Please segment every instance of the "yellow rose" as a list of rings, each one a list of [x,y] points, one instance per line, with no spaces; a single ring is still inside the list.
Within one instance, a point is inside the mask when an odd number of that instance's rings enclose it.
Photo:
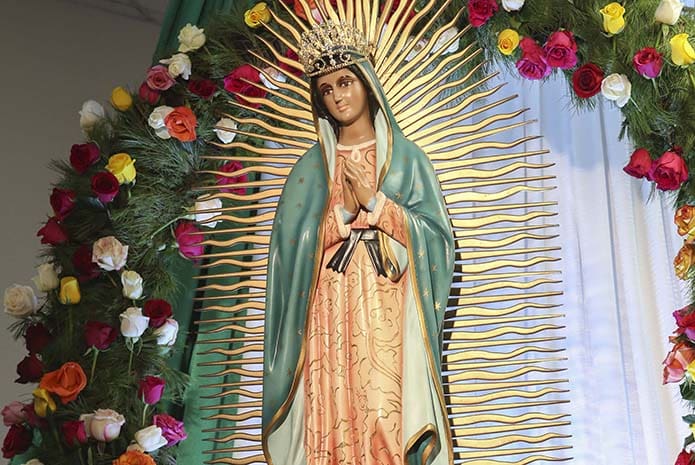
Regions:
[[[271,15],[266,3],[264,2],[260,2],[250,9],[246,11],[244,16],[245,22],[249,27],[253,28],[257,28],[263,23],[267,23],[271,20]]]
[[[133,102],[132,98],[130,94],[127,90],[122,87],[118,86],[112,91],[110,100],[113,106],[120,111],[126,111],[132,106]]]
[[[688,364],[686,370],[690,375],[693,378],[695,378],[695,360]],[[692,424],[691,427],[693,426]]]
[[[689,35],[686,33],[682,33],[674,36],[670,41],[672,57],[672,61],[679,66],[686,66],[695,62],[695,51],[689,41]]]
[[[687,277],[689,271],[695,261],[695,247],[691,244],[684,244],[678,253],[674,260],[674,268],[676,276],[684,281]]]
[[[688,240],[695,236],[695,206],[691,205],[684,205],[678,209],[675,215],[674,222],[678,228],[678,234],[682,236],[688,236]]]
[[[498,48],[502,54],[507,55],[511,55],[515,51],[518,46],[520,41],[519,35],[516,30],[510,29],[505,29],[499,33],[498,38]]]
[[[80,290],[78,280],[74,277],[71,276],[67,277],[63,277],[60,281],[59,301],[65,305],[72,304],[76,304],[80,302],[81,298]]]
[[[110,156],[106,169],[114,175],[118,180],[120,184],[130,183],[136,178],[136,170],[134,166],[135,161],[126,153],[120,153]]]
[[[610,34],[616,34],[622,31],[625,25],[624,15],[625,11],[624,7],[619,2],[612,2],[599,11],[603,17],[603,29]]]
[[[54,400],[48,391],[42,388],[37,388],[32,392],[34,399],[34,407],[35,413],[39,416],[44,418],[50,413],[55,412],[57,406]]]

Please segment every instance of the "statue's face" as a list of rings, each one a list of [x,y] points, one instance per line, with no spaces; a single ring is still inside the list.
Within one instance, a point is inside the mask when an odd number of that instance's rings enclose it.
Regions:
[[[317,81],[317,87],[327,109],[333,118],[342,126],[349,126],[362,118],[369,118],[369,113],[368,92],[361,80],[351,71],[347,68],[332,72],[324,76],[320,76]]]

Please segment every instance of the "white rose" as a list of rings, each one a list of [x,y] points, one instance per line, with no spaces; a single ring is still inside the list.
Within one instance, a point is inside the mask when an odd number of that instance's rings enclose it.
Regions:
[[[186,80],[189,79],[191,72],[191,62],[189,58],[186,54],[182,53],[176,53],[171,58],[167,59],[160,60],[160,63],[168,65],[168,70],[170,75],[175,78],[179,76]]]
[[[684,5],[680,0],[661,0],[661,1],[656,10],[655,15],[655,20],[658,22],[670,25],[675,25],[679,18]]]
[[[83,105],[79,113],[80,115],[80,125],[83,130],[87,131],[92,129],[96,123],[105,117],[105,110],[101,104],[93,100],[87,100]]]
[[[615,101],[616,105],[621,108],[630,100],[631,92],[631,84],[626,75],[615,73],[604,78],[601,85],[601,91],[605,98]]]
[[[408,62],[412,61],[423,48],[427,45],[427,41],[424,39],[420,39],[406,57],[405,60]],[[407,39],[406,46],[408,46],[414,39],[414,37],[410,37]]]
[[[167,444],[168,443],[167,439],[163,437],[161,428],[154,425],[139,430],[135,433],[134,437],[138,444],[140,445],[144,452],[152,452]]]
[[[226,144],[230,143],[235,139],[236,135],[236,131],[238,127],[237,123],[233,120],[229,118],[222,118],[216,123],[216,127],[214,130],[219,140]]]
[[[509,12],[512,11],[518,11],[524,6],[525,0],[502,0],[502,5],[505,10]]]
[[[110,409],[98,409],[92,414],[82,414],[79,419],[85,423],[85,428],[87,435],[101,442],[109,442],[115,439],[119,436],[122,425],[125,424],[125,419],[122,415],[115,411]]]
[[[133,271],[124,271],[121,275],[121,282],[123,286],[123,293],[124,297],[135,300],[139,299],[142,295],[143,291],[143,281],[141,276],[137,272]]]
[[[57,271],[55,267],[52,263],[45,263],[37,267],[38,275],[33,278],[32,279],[37,289],[43,292],[47,292],[56,289],[59,285],[59,279]]]
[[[188,23],[179,32],[178,38],[180,45],[178,51],[184,53],[196,50],[203,46],[206,41],[206,37],[204,33],[204,30]]]
[[[452,27],[443,32],[433,47],[432,52],[433,54],[443,48],[447,42],[457,35],[459,32],[458,28]],[[449,47],[449,48],[440,53],[444,54],[442,55],[454,53],[459,50],[459,44],[460,40],[455,40]]]
[[[32,287],[15,284],[6,289],[4,295],[4,305],[6,313],[16,318],[22,318],[34,313],[38,307],[38,300]]]
[[[97,263],[100,268],[106,271],[117,271],[123,268],[126,264],[128,252],[128,246],[125,246],[112,236],[108,236],[97,240],[93,245],[92,258],[92,262]]]
[[[695,442],[692,442],[690,443],[684,447],[684,449],[687,453],[692,454],[694,451],[695,453]]]
[[[140,337],[148,327],[150,318],[142,315],[142,309],[137,307],[129,307],[126,311],[120,314],[119,317],[121,322],[120,327],[121,334],[125,337],[133,338],[136,339]]]
[[[40,460],[36,459],[32,459],[24,463],[24,465],[45,465]]]
[[[164,346],[173,346],[176,341],[179,328],[179,324],[175,319],[167,319],[163,325],[153,331],[153,333],[157,338],[157,344]]]
[[[219,221],[205,222],[223,214],[219,212],[211,212],[203,213],[204,210],[218,210],[222,208],[222,202],[220,199],[202,200],[199,199],[195,204],[194,208],[195,216],[195,220],[202,226],[210,228],[215,228]]]
[[[268,78],[271,78],[279,82],[284,83],[287,81],[287,77],[283,73],[272,67],[269,66],[262,69],[262,73],[260,73],[260,78],[263,84],[268,88],[272,90],[276,90],[280,89]]]
[[[163,105],[155,108],[150,115],[148,119],[148,125],[154,129],[157,136],[162,139],[170,139],[171,137],[165,124],[165,117],[175,109],[172,107]]]

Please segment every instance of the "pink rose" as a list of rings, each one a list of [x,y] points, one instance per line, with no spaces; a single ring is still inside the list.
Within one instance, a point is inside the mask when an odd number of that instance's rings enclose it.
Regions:
[[[155,376],[146,376],[140,380],[139,386],[138,397],[144,401],[147,405],[153,405],[160,401],[165,387],[165,380]]]
[[[658,190],[676,190],[680,188],[681,184],[687,180],[689,175],[687,166],[682,157],[675,152],[671,151],[666,151],[660,158],[653,162],[652,166],[647,176],[649,180],[656,182]]]
[[[468,9],[469,21],[472,26],[477,28],[487,23],[490,18],[498,11],[497,0],[468,0]]]
[[[178,244],[180,253],[187,258],[191,259],[195,259],[204,254],[204,245],[200,244],[204,241],[204,236],[200,234],[195,234],[201,232],[192,221],[187,221],[186,220],[179,222],[174,231],[175,238]]]
[[[266,96],[266,90],[259,86],[261,82],[260,73],[250,65],[246,64],[235,69],[224,78],[224,88],[229,92],[234,93],[237,100],[242,103],[254,108],[259,108],[261,104],[252,103],[244,99],[243,96],[261,98]]]
[[[645,47],[636,53],[633,58],[633,65],[635,70],[643,77],[651,79],[658,77],[661,72],[663,65],[663,57],[657,50],[651,47]]]
[[[151,89],[159,91],[165,91],[169,89],[174,85],[175,81],[169,73],[168,68],[163,65],[155,65],[147,71],[146,83]]]
[[[544,46],[544,50],[546,54],[548,64],[552,67],[563,69],[568,69],[574,67],[577,63],[577,45],[573,36],[572,32],[563,30],[552,33]]]
[[[248,182],[248,174],[241,174],[243,175],[231,176],[216,175],[217,181],[217,185],[220,186],[233,185],[239,183],[244,183]],[[237,161],[229,161],[218,170],[225,173],[232,173],[240,170],[244,168],[241,162]],[[221,188],[219,192],[228,193],[233,193],[239,195],[243,195],[247,192],[245,187],[238,187],[236,188]]]
[[[695,311],[690,305],[683,308],[672,312],[678,328],[675,332],[679,335],[684,334],[690,339],[695,341]]]
[[[24,404],[17,401],[13,401],[4,407],[1,412],[3,419],[3,425],[8,426],[25,422],[27,420],[27,416],[24,410]]]
[[[684,343],[677,343],[668,354],[666,358],[663,362],[663,384],[673,383],[677,383],[681,382],[685,375],[688,366],[695,358],[695,350]]]
[[[528,37],[524,37],[520,42],[520,47],[522,51],[522,57],[516,64],[517,69],[522,76],[528,79],[535,80],[543,79],[550,74],[551,68],[548,64],[545,51],[532,39]]]
[[[187,434],[184,428],[184,423],[167,414],[163,413],[161,414],[153,415],[153,424],[162,429],[162,435],[167,441],[167,446],[170,447],[187,438]]]
[[[652,160],[648,151],[643,148],[635,150],[631,156],[629,163],[622,170],[629,175],[639,179],[647,176],[652,165]]]

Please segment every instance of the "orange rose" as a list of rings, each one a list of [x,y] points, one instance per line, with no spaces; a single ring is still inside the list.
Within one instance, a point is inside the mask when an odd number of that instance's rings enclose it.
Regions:
[[[197,118],[191,109],[184,106],[177,107],[165,117],[164,121],[170,135],[182,142],[190,142],[196,140],[197,136],[196,134]]]
[[[156,465],[155,462],[151,456],[142,452],[135,450],[130,450],[121,455],[120,457],[112,462],[112,465]]]
[[[57,370],[44,374],[40,382],[39,387],[60,397],[62,403],[65,404],[76,399],[80,392],[85,388],[87,381],[85,373],[79,364],[72,362],[67,362]]]
[[[693,264],[695,260],[695,245],[685,243],[674,260],[674,264],[675,274],[681,279],[685,280],[687,277],[689,271]]]
[[[695,206],[689,205],[684,205],[677,210],[674,220],[674,222],[678,227],[678,234],[682,236],[688,236],[689,239],[695,236],[695,221],[692,220],[695,218]]]
[[[663,363],[663,384],[672,383],[680,383],[684,377],[689,365],[695,360],[695,350],[684,343],[681,342],[676,344],[669,353]]]

